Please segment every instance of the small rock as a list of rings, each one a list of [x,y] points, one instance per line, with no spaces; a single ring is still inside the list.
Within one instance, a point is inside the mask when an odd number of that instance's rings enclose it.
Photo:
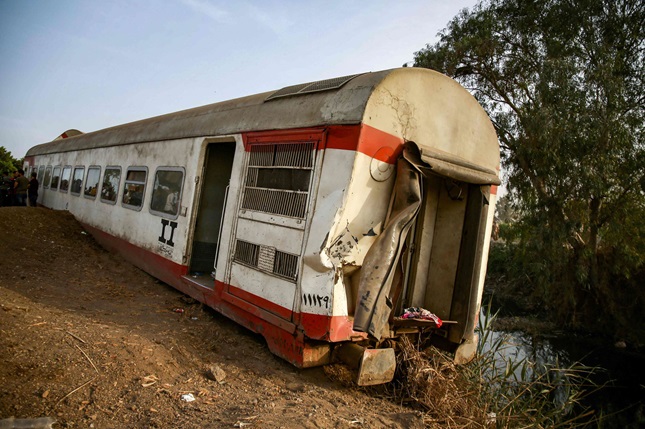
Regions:
[[[223,383],[223,381],[226,377],[226,372],[219,367],[218,365],[214,365],[207,370],[205,375],[209,379],[213,381],[215,381],[219,383]]]
[[[301,393],[305,391],[306,389],[304,384],[293,382],[287,384],[286,387],[289,390],[296,393]]]

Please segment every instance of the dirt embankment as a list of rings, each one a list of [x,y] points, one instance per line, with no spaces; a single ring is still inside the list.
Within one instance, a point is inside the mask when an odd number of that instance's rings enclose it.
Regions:
[[[329,379],[321,369],[299,370],[271,354],[262,339],[181,294],[100,248],[69,213],[30,208],[0,208],[0,400],[0,419],[50,417],[57,419],[54,428],[90,427],[99,428],[219,428],[236,427],[259,428],[419,428],[424,426],[423,415],[357,388],[347,387]],[[196,399],[190,402],[183,400],[189,393]],[[184,308],[184,313],[174,313],[173,308]]]

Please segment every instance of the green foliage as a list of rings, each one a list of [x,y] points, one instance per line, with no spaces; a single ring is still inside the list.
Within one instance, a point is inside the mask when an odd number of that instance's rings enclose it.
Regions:
[[[22,161],[15,158],[13,158],[12,154],[4,146],[0,146],[0,174],[4,174],[4,172],[10,172],[12,173],[22,166]]]
[[[491,0],[480,4],[471,11],[464,10],[447,25],[438,43],[415,53],[415,66],[431,68],[447,74],[469,88],[489,114],[498,132],[514,213],[517,219],[513,226],[511,258],[518,281],[533,288],[558,313],[560,322],[583,326],[603,315],[616,330],[629,329],[630,322],[614,312],[630,307],[622,298],[632,292],[640,299],[645,269],[645,211],[645,145],[644,141],[645,105],[645,3],[638,0]],[[625,294],[614,294],[617,283],[625,290]]]

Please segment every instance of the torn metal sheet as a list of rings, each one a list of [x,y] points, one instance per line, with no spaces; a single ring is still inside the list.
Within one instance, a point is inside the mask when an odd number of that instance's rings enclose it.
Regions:
[[[421,176],[418,170],[404,157],[399,158],[397,165],[397,175],[394,187],[392,209],[384,230],[371,247],[365,258],[359,283],[358,300],[355,311],[353,330],[365,332],[379,340],[392,309],[392,303],[390,294],[395,277],[395,268],[400,258],[407,234],[419,211],[421,200]],[[405,146],[404,152],[416,146],[412,143]]]

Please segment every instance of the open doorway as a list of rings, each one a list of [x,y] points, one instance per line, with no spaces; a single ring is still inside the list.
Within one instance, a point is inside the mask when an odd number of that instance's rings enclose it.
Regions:
[[[189,274],[195,282],[213,287],[213,279],[212,275],[216,265],[216,259],[218,252],[221,224],[226,206],[226,200],[236,146],[236,142],[211,143],[207,146],[202,184],[199,204],[195,224],[189,270]]]

